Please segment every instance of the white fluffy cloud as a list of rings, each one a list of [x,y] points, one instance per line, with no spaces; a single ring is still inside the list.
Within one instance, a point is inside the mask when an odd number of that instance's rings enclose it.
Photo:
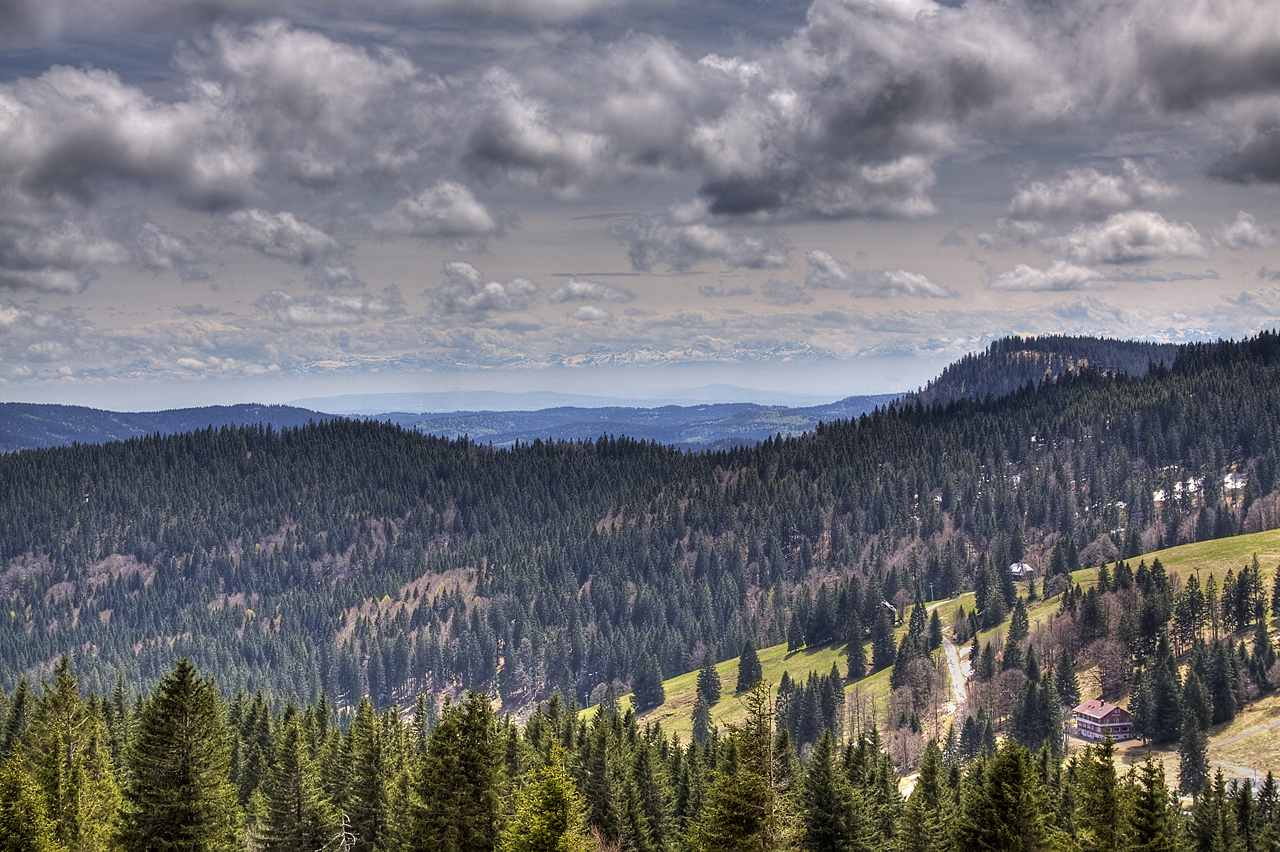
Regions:
[[[1277,234],[1275,229],[1261,225],[1253,215],[1241,210],[1232,224],[1224,226],[1219,232],[1217,238],[1224,245],[1233,250],[1267,248],[1277,244]]]
[[[430,294],[433,307],[441,314],[477,315],[495,311],[522,311],[530,305],[539,288],[527,278],[518,277],[507,283],[487,282],[477,268],[468,263],[460,261],[451,261],[444,264],[445,283]]]
[[[374,229],[386,233],[414,236],[429,239],[454,239],[483,238],[500,232],[501,228],[497,219],[472,193],[468,188],[455,182],[443,180],[413,196],[401,199],[391,210],[373,220]]]
[[[291,212],[285,211],[273,214],[257,209],[249,209],[230,213],[219,230],[228,242],[248,247],[267,256],[304,266],[340,253],[343,247],[335,238],[312,225],[297,219]]]
[[[1033,291],[1060,291],[1089,289],[1095,286],[1101,276],[1092,269],[1058,260],[1052,263],[1048,269],[1037,269],[1025,264],[1017,264],[1013,270],[999,274],[990,281],[989,288],[997,290]]]
[[[255,306],[272,316],[276,321],[289,326],[314,327],[329,327],[361,324],[365,319],[394,317],[404,313],[403,300],[394,288],[389,288],[377,297],[369,294],[350,295],[328,294],[296,297],[280,290],[273,290],[256,300]]]
[[[590,304],[583,305],[576,309],[572,313],[573,318],[587,322],[597,322],[607,320],[613,318],[613,314],[606,310]]]
[[[1118,264],[1163,259],[1190,258],[1206,258],[1209,253],[1209,246],[1192,225],[1169,221],[1157,213],[1149,211],[1129,211],[1115,214],[1101,222],[1079,225],[1066,235],[1047,238],[1042,242],[1057,254],[1076,263],[1085,265],[1100,263]]]
[[[1175,192],[1174,188],[1154,176],[1133,161],[1124,158],[1119,174],[1105,173],[1093,168],[1072,168],[1055,180],[1029,182],[1018,189],[1008,208],[1008,214],[1016,219],[1083,219],[1094,220],[1172,196]]]
[[[824,251],[815,249],[808,252],[807,258],[810,268],[805,280],[806,286],[813,289],[827,289],[846,290],[856,297],[887,298],[903,296],[946,298],[954,294],[920,274],[901,270],[858,271]]]
[[[575,278],[571,278],[548,294],[548,302],[555,304],[570,301],[596,301],[629,302],[635,299],[635,294],[628,289],[610,284]]]

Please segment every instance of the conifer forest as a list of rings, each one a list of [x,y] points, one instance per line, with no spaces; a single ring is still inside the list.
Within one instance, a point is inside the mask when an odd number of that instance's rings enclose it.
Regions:
[[[1145,555],[1172,546],[1280,528],[1280,334],[1165,349],[1110,341],[1000,340],[988,353],[1023,365],[1002,387],[999,359],[968,358],[921,393],[861,417],[751,446],[693,452],[609,434],[584,442],[537,441],[508,448],[425,436],[385,422],[340,419],[285,429],[245,426],[0,454],[0,850],[356,850],[694,852],[705,850],[1223,850],[1280,850],[1280,788],[1269,772],[1256,783],[1225,779],[1206,759],[1207,733],[1280,685],[1273,626],[1280,611],[1280,569],[1257,557],[1223,576],[1181,577]],[[1120,766],[1111,740],[1065,750],[1064,715],[1084,697],[1124,704],[1140,740],[1179,751],[1177,778],[1153,758]],[[770,684],[756,653],[784,643],[790,649],[840,647],[839,666]],[[946,723],[929,725],[930,697],[948,677],[942,644],[969,647],[968,699]],[[697,672],[692,736],[685,739],[645,717],[665,700],[664,680]],[[893,698],[870,713],[852,709],[849,690],[886,669]],[[926,604],[971,594],[945,625]],[[731,693],[745,712],[727,722],[709,710]],[[714,664],[736,658],[736,685],[717,676]],[[1033,624],[1027,608],[1054,600],[1052,613]],[[1029,585],[1012,567],[1033,566]]]

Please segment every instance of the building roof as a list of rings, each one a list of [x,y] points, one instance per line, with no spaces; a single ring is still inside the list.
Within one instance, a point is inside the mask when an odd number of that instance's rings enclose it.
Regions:
[[[1129,712],[1113,704],[1105,702],[1100,699],[1087,699],[1073,709],[1073,715],[1078,716],[1083,716],[1093,719],[1101,720],[1118,710],[1126,717]]]

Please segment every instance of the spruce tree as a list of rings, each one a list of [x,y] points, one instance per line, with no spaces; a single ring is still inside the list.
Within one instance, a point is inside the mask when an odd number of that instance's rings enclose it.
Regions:
[[[55,670],[55,682],[51,685],[46,683],[18,752],[24,756],[36,781],[43,789],[57,839],[65,848],[85,852],[114,849],[119,822],[120,792],[110,758],[109,735],[97,701],[90,705],[81,699],[75,677],[71,676],[69,659],[64,655]]]
[[[721,684],[719,675],[716,670],[714,659],[709,650],[704,655],[697,679],[697,694],[704,699],[709,707],[719,702],[721,695]]]
[[[1163,765],[1150,755],[1138,768],[1136,785],[1132,793],[1131,802],[1123,832],[1124,846],[1133,852],[1173,852],[1177,849],[1178,829],[1177,812],[1167,786]]]
[[[259,841],[267,852],[309,852],[323,847],[333,837],[338,825],[337,815],[321,788],[319,776],[296,718],[288,722],[279,738],[270,775],[265,787],[267,818]]]
[[[800,785],[798,803],[802,816],[801,847],[817,852],[870,852],[865,836],[867,830],[865,814],[860,818],[855,811],[853,794],[846,780],[833,763],[834,741],[830,732],[825,730],[814,749]]]
[[[1049,821],[1051,810],[1047,793],[1035,764],[1027,750],[1013,740],[1007,740],[987,763],[975,763],[974,777],[968,782],[960,817],[955,823],[953,839],[959,849],[1016,850],[1036,852],[1055,848],[1054,830]]]
[[[64,848],[56,840],[54,822],[49,818],[44,796],[40,787],[24,768],[22,759],[11,757],[0,764],[0,852],[63,852]]]
[[[565,768],[565,753],[563,747],[556,743],[547,763],[534,773],[534,778],[516,795],[515,812],[502,832],[497,848],[501,852],[590,852],[594,847],[587,825],[585,802]]]
[[[749,640],[745,643],[739,659],[739,665],[736,686],[736,693],[744,693],[759,683],[763,676],[762,668],[754,641]]]
[[[1208,775],[1207,736],[1194,713],[1186,709],[1183,713],[1179,751],[1179,789],[1181,793],[1194,795],[1198,794],[1205,782]]]
[[[633,695],[633,703],[636,709],[643,711],[662,704],[665,699],[665,693],[662,680],[662,673],[655,655],[651,652],[646,652],[641,657],[632,683]]]
[[[164,677],[145,705],[138,722],[137,734],[129,753],[132,780],[121,838],[125,848],[171,850],[175,852],[231,852],[239,848],[240,815],[236,803],[236,791],[230,782],[230,754],[227,729],[215,687],[199,677],[193,664],[184,658]]]

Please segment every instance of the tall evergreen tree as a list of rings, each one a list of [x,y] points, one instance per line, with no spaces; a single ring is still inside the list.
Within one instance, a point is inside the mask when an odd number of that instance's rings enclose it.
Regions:
[[[1051,812],[1048,796],[1038,771],[1028,751],[1013,740],[1007,740],[989,761],[975,763],[963,798],[961,814],[954,827],[954,842],[958,848],[968,850],[1022,850],[1028,852],[1053,849],[1057,844],[1053,827],[1048,818]]]
[[[286,723],[279,737],[269,778],[265,786],[267,817],[260,841],[267,852],[309,852],[324,847],[333,837],[338,825],[336,813],[322,790],[318,773],[298,721],[294,719]]]
[[[565,768],[565,751],[560,745],[555,744],[548,761],[534,773],[532,780],[517,793],[514,814],[503,829],[497,847],[500,852],[590,852],[594,845],[588,831],[585,802]]]
[[[735,692],[744,693],[759,683],[763,676],[762,667],[759,660],[755,642],[749,639],[745,644],[739,658],[739,665]]]
[[[32,769],[32,775],[44,790],[48,814],[54,825],[56,838],[65,848],[85,852],[114,849],[119,822],[120,793],[110,759],[109,739],[105,723],[97,704],[90,706],[81,699],[75,677],[71,676],[69,659],[64,655],[56,668],[54,684],[46,684],[20,748]]]
[[[704,698],[709,708],[719,702],[721,695],[721,686],[720,677],[716,670],[714,659],[709,650],[704,655],[697,679],[697,692],[699,696]]]
[[[392,801],[392,789],[391,757],[383,727],[369,698],[365,696],[358,706],[347,737],[349,755],[347,795],[340,806],[350,819],[351,830],[357,839],[353,852],[373,852],[383,849],[394,838],[396,829]]]
[[[868,828],[865,813],[856,809],[853,791],[834,763],[834,742],[830,731],[824,731],[812,753],[800,786],[798,804],[802,819],[801,846],[810,852],[869,852],[870,847],[867,841]]]
[[[240,815],[236,802],[236,791],[230,782],[230,755],[227,730],[218,693],[210,682],[200,679],[193,664],[184,658],[164,677],[146,704],[138,721],[138,731],[129,753],[132,782],[129,789],[121,842],[129,849],[174,852],[230,852],[239,848]]]
[[[1133,852],[1176,852],[1178,838],[1178,814],[1176,804],[1167,787],[1163,765],[1150,755],[1138,768],[1137,779],[1123,832],[1123,840],[1125,847]]]

